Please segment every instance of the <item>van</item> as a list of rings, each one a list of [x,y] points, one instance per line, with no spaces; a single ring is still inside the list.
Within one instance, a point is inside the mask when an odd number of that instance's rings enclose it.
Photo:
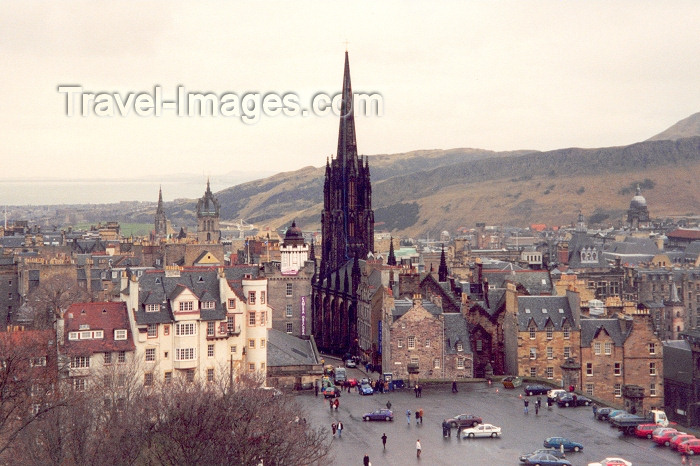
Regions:
[[[337,367],[335,370],[335,380],[336,384],[342,384],[346,382],[347,381],[347,377],[346,370],[344,367]]]

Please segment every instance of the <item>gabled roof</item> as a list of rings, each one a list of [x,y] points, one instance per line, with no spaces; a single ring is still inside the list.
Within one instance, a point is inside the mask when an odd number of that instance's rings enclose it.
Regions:
[[[615,346],[619,347],[623,346],[628,334],[623,334],[619,319],[615,318],[585,318],[580,321],[581,329],[581,347],[590,347],[594,339],[598,338],[602,332],[607,333],[613,341]]]
[[[267,357],[267,366],[272,367],[310,365],[320,364],[320,360],[319,356],[314,350],[311,340],[302,339],[274,329],[268,329]]]
[[[124,302],[96,302],[92,303],[73,303],[64,314],[65,342],[65,352],[69,355],[85,355],[102,352],[125,351],[133,351],[135,347],[131,333],[126,305]],[[69,340],[69,332],[80,332],[81,330],[86,331],[103,330],[103,339],[96,338],[75,340]],[[118,329],[127,329],[127,340],[114,340],[114,332]]]
[[[533,322],[539,330],[543,330],[550,321],[557,331],[562,329],[565,322],[572,327],[574,326],[574,321],[568,298],[560,296],[518,296],[518,312],[517,317],[520,331],[527,331],[531,322]]]
[[[445,350],[446,354],[472,354],[469,327],[466,318],[460,313],[443,313],[445,325],[444,331],[445,333]],[[461,343],[463,348],[461,352],[457,350],[457,343]]]

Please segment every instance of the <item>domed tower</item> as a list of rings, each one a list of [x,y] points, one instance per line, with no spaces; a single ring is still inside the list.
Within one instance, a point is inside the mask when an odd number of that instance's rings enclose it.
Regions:
[[[631,201],[627,216],[627,222],[632,229],[637,229],[649,226],[649,214],[646,199],[641,195],[641,191],[639,185],[637,185],[636,194]]]
[[[221,239],[221,233],[219,225],[220,209],[220,204],[211,191],[209,179],[207,181],[207,187],[204,196],[199,199],[197,206],[197,218],[198,222],[197,237],[198,242],[203,243],[219,243]]]
[[[309,255],[309,245],[305,242],[302,231],[299,227],[297,227],[294,221],[287,231],[280,249],[281,265],[281,273],[295,273],[301,268],[308,259]]]

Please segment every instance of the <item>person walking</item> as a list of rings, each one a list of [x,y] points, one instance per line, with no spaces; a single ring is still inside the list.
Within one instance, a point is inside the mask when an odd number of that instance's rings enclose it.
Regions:
[[[419,410],[416,410],[415,413],[416,425],[420,424],[419,423],[420,418],[420,414]]]
[[[420,458],[421,454],[421,446],[420,441],[421,440],[417,439],[416,446],[417,454],[417,458]]]
[[[386,448],[387,436],[384,432],[381,438],[383,445],[383,449],[385,450]]]
[[[338,438],[341,438],[341,436],[343,428],[344,427],[342,422],[340,421],[339,420],[337,427]]]
[[[528,412],[529,400],[525,399],[524,402],[524,414],[528,414]]]
[[[594,420],[597,416],[597,408],[598,410],[597,404],[593,403],[592,408]]]
[[[415,384],[414,389],[414,393],[416,398],[418,398],[418,386],[419,385]]]
[[[538,408],[541,407],[541,398],[539,395],[536,400],[536,403]]]
[[[337,425],[334,421],[332,424],[332,432],[333,436],[335,436],[337,429]]]
[[[410,425],[411,417],[411,411],[409,410],[406,411],[407,424]]]
[[[419,410],[419,415],[420,423],[422,426],[423,422],[423,410],[421,407]]]
[[[363,466],[369,466],[371,465],[368,454],[367,456],[366,454],[363,459]]]
[[[535,405],[535,413],[537,417],[539,413],[539,403],[536,402]]]
[[[389,399],[386,404],[387,409],[391,409],[392,404]]]
[[[319,390],[318,381],[316,381],[316,383],[314,385],[315,396],[318,397]]]
[[[418,385],[418,398],[421,398],[422,396],[422,386]]]
[[[455,378],[452,383],[452,393],[457,393],[458,391],[456,380]]]

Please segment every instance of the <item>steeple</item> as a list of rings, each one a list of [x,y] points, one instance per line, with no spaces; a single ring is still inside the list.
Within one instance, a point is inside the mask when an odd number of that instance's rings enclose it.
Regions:
[[[393,237],[390,237],[390,247],[389,254],[387,262],[387,265],[394,266],[396,265],[396,259],[393,244]]]
[[[445,253],[444,249],[444,245],[443,243],[442,248],[440,263],[438,271],[439,282],[445,282],[447,281],[448,271],[446,263]]]
[[[154,221],[155,237],[154,239],[157,241],[166,238],[167,234],[167,220],[165,215],[162,194],[162,187],[159,187],[159,197]]]
[[[357,158],[357,152],[354,117],[353,110],[353,98],[350,75],[348,52],[346,50],[345,55],[344,77],[343,80],[341,113],[339,126],[338,147],[336,155],[342,166],[346,165],[353,155]]]

